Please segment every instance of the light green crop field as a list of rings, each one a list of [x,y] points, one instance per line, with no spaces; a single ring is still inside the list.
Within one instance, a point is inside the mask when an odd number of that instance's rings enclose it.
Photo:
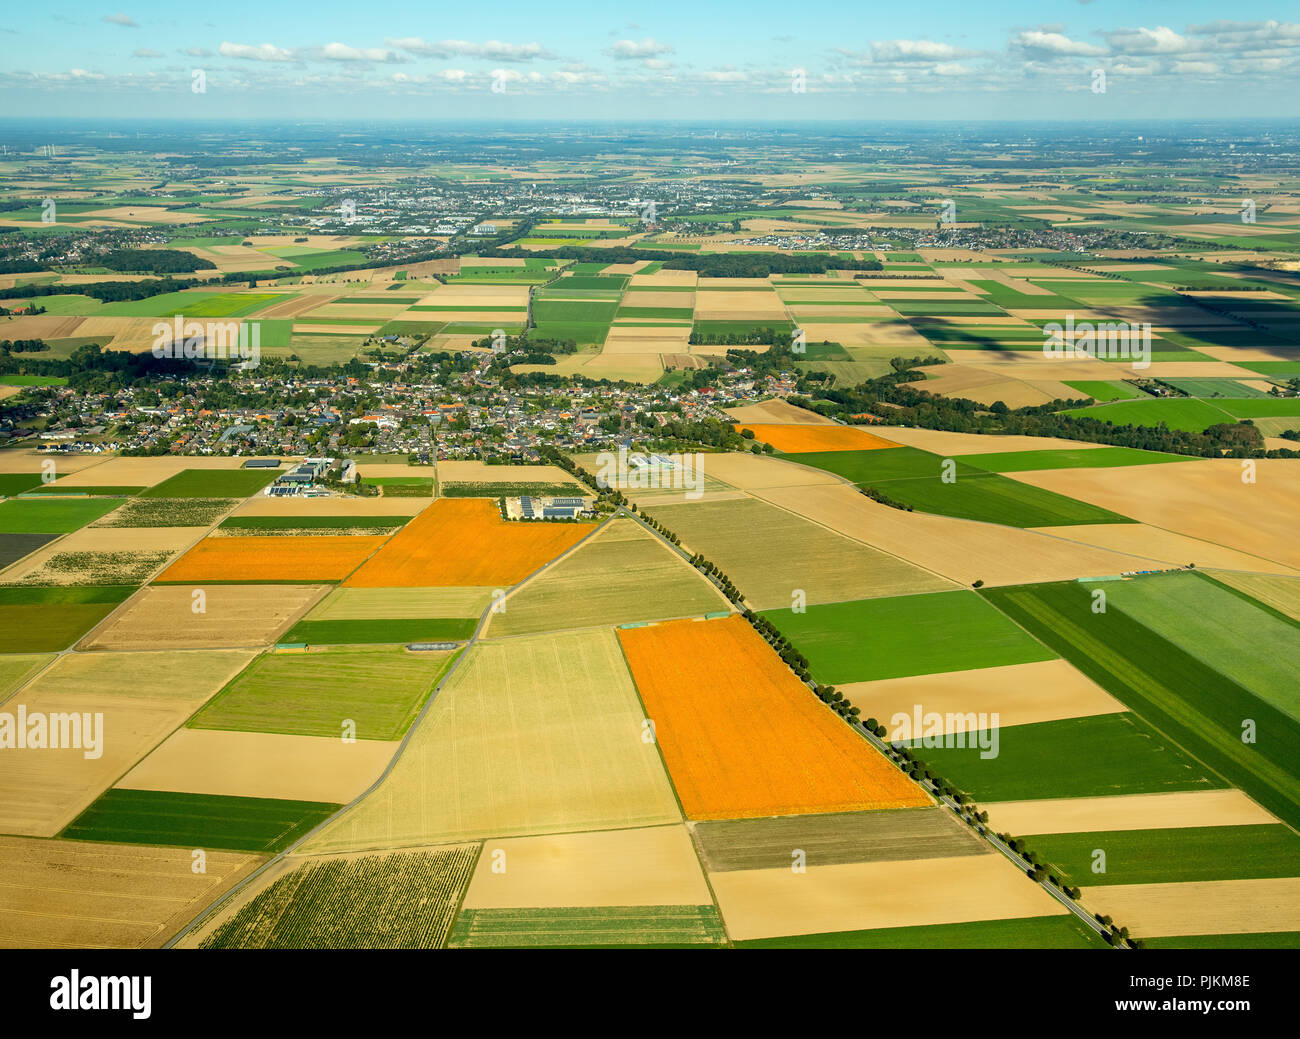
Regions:
[[[59,534],[72,532],[110,512],[122,504],[118,499],[61,499],[56,496],[46,498],[11,499],[0,502],[0,533],[40,533]]]
[[[1209,571],[1213,579],[1248,595],[1256,601],[1300,622],[1300,578],[1274,575],[1217,571]]]
[[[550,567],[505,600],[505,612],[493,616],[487,634],[492,637],[690,616],[730,609],[728,603],[713,586],[679,556],[632,519],[616,519],[572,553]]]
[[[1176,572],[1107,585],[1107,600],[1169,642],[1300,722],[1300,623],[1275,616],[1234,591],[1193,572]]]
[[[1055,659],[1056,654],[1036,641],[970,590],[954,591],[815,605],[798,614],[788,609],[763,612],[809,661],[814,675],[822,683],[835,684],[975,669]]]
[[[547,635],[475,644],[440,691],[388,775],[376,790],[316,835],[302,849],[312,854],[416,846],[488,836],[523,836],[540,833],[655,825],[680,821],[681,815],[654,742],[642,742],[644,714],[612,629]]]
[[[268,484],[279,474],[279,470],[269,469],[186,469],[140,494],[144,498],[245,498],[257,492]]]
[[[345,718],[354,721],[357,739],[399,740],[454,657],[449,652],[418,652],[382,647],[261,655],[192,719],[190,727],[341,737]]]
[[[775,506],[753,499],[731,500],[646,507],[645,512],[679,536],[686,550],[699,552],[718,565],[743,592],[752,608],[765,609],[792,606],[796,590],[802,590],[808,603],[825,603],[872,596],[888,596],[910,591],[945,590],[953,588],[952,583],[911,564],[836,533]]]
[[[990,472],[1001,473],[1072,468],[1104,468],[1177,462],[1188,460],[1194,456],[1177,455],[1124,447],[1103,447],[1097,448],[1007,452],[961,456],[964,464]]]

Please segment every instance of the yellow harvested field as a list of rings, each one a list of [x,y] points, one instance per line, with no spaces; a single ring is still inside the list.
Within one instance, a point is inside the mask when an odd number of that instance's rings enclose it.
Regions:
[[[661,292],[651,292],[640,291],[624,297],[623,307],[680,309],[688,312],[692,309],[695,297],[694,293],[665,291]],[[689,319],[691,314],[687,313],[685,318]]]
[[[119,220],[136,223],[185,224],[205,222],[216,218],[205,216],[200,216],[188,211],[173,211],[161,206],[131,205],[84,211],[83,215],[111,220]]]
[[[655,272],[647,274],[642,273],[634,274],[629,283],[632,287],[666,285],[671,286],[696,285],[698,281],[698,275],[695,271],[662,269]]]
[[[848,485],[761,489],[750,492],[755,496],[961,584],[969,585],[977,579],[993,585],[1051,581],[1161,567],[1157,561],[1053,538],[1025,530],[917,512],[905,512],[876,503]]]
[[[1215,570],[1211,576],[1218,580],[1295,619],[1300,621],[1300,578],[1267,574],[1241,574]]]
[[[256,516],[280,516],[287,517],[310,516],[320,517],[333,516],[359,517],[376,516],[415,516],[430,503],[432,499],[385,497],[361,498],[349,496],[317,497],[271,497],[257,495],[239,507],[234,514],[241,517]]]
[[[193,873],[191,849],[0,837],[0,948],[114,949],[159,947],[177,930],[264,861],[263,857],[240,853],[207,850],[205,874]]]
[[[305,293],[302,295],[290,296],[280,301],[272,303],[258,312],[259,318],[270,319],[293,319],[337,298],[331,294]]]
[[[6,712],[25,705],[29,718],[37,713],[102,714],[102,726],[92,723],[98,742],[98,757],[85,757],[90,749],[13,750],[0,755],[0,831],[31,836],[53,837],[119,777],[170,734],[253,658],[252,651],[217,650],[213,651],[65,654],[5,703]]]
[[[708,875],[730,939],[739,941],[790,935],[1059,915],[1068,910],[998,854],[807,867],[803,875],[788,869],[716,871]]]
[[[879,435],[897,444],[914,447],[939,454],[944,457],[977,454],[1059,449],[1080,449],[1103,448],[1106,444],[1067,440],[1058,438],[1015,435],[988,435],[940,431],[911,427],[884,426],[873,428]]]
[[[582,485],[568,473],[556,466],[488,465],[480,461],[462,460],[439,461],[436,474],[440,483],[464,482],[481,483],[548,483]],[[584,487],[584,492],[592,493]],[[411,470],[418,473],[423,470]]]
[[[380,322],[344,326],[325,324],[311,324],[309,318],[307,323],[295,320],[292,331],[296,334],[322,334],[329,335],[343,332],[356,335],[370,335],[377,331],[381,326]]]
[[[308,620],[459,618],[478,618],[491,602],[494,588],[485,587],[401,588],[362,588],[338,587],[308,615]]]
[[[581,367],[580,372],[583,376],[594,379],[624,380],[633,382],[650,383],[658,379],[664,370],[659,352],[645,353],[615,354],[599,354]],[[671,350],[677,345],[672,342],[659,342],[659,348]],[[653,341],[647,341],[647,345],[653,346]]]
[[[247,458],[173,456],[153,458],[100,456],[93,465],[81,466],[74,473],[59,480],[60,486],[70,487],[89,486],[151,486],[169,478],[186,469],[240,469]],[[62,465],[73,460],[59,458],[56,463],[62,473]]]
[[[1087,887],[1082,888],[1082,901],[1089,910],[1106,914],[1124,923],[1136,937],[1300,931],[1300,878],[1288,878]]]
[[[733,422],[771,424],[801,423],[825,425],[833,424],[830,419],[811,411],[792,405],[781,397],[752,404],[723,409]]]
[[[107,650],[248,647],[268,645],[308,611],[325,592],[324,585],[214,585],[200,589],[183,586],[153,586],[144,588],[87,635],[78,648],[82,650],[102,649]],[[203,592],[202,600],[195,599],[197,589]]]
[[[56,476],[74,473],[86,468],[101,464],[106,457],[101,455],[62,455],[25,448],[4,450],[2,467],[5,472],[16,473],[42,473],[51,465]]]
[[[485,842],[463,906],[470,909],[684,905],[712,904],[712,898],[701,866],[685,827],[681,825],[491,840]],[[493,872],[500,853],[504,853],[505,872]]]
[[[337,738],[268,733],[180,728],[114,785],[119,788],[347,804],[376,782],[393,757],[396,745],[387,741],[362,739],[348,744]]]
[[[1236,570],[1286,573],[1295,576],[1297,572],[1270,560],[1146,524],[1084,524],[1075,526],[1028,528],[1043,534],[1098,547],[1136,554],[1177,566],[1193,563],[1199,567],[1221,567]]]
[[[841,485],[840,479],[828,472],[770,456],[756,455],[748,453],[720,453],[700,455],[698,471],[741,490],[823,484],[830,485]]]
[[[642,741],[644,714],[612,629],[510,639],[476,644],[459,663],[416,726],[390,774],[377,789],[310,840],[302,850],[311,854],[421,846],[470,839],[662,825],[682,820],[656,745]]]
[[[942,716],[941,733],[973,732],[981,727],[980,716],[997,715],[988,724],[1010,726],[1125,711],[1125,707],[1063,659],[841,685],[841,691],[868,716],[877,718],[889,731],[888,738],[912,738],[914,712],[918,707],[924,716],[934,712]]]
[[[1200,459],[1178,463],[1103,469],[1081,469],[1008,474],[1011,478],[1096,504],[1137,520],[1294,567],[1300,567],[1300,543],[1295,536],[1295,519],[1300,511],[1300,460],[1278,459],[1243,460],[1254,464],[1256,475],[1254,484],[1243,483],[1243,461],[1228,459]]]
[[[1276,824],[1279,820],[1237,789],[1037,800],[986,804],[992,826],[998,831],[1020,836],[1032,834],[1096,832],[1195,827]]]
[[[884,321],[853,323],[813,322],[805,320],[800,322],[808,343],[819,343],[823,341],[838,342],[847,348],[874,346],[881,346],[912,352],[900,356],[925,356],[934,352],[934,348],[927,339],[904,321]]]

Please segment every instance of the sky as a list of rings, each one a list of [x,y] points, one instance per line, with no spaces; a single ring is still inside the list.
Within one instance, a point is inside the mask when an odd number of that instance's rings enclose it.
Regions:
[[[11,4],[0,25],[0,113],[39,118],[313,119],[740,120],[787,122],[800,119],[921,120],[1271,119],[1300,117],[1300,7],[1275,0],[1024,0],[868,0],[797,3],[792,0],[656,0],[652,3],[427,2],[229,2],[210,4],[123,0],[127,3]]]

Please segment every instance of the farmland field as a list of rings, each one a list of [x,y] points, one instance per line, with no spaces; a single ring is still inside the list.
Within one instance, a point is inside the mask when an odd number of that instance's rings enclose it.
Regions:
[[[995,920],[788,936],[737,942],[736,948],[777,949],[1078,949],[1103,947],[1103,942],[1093,930],[1072,916],[1047,916],[1007,920]]]
[[[32,534],[37,533],[58,534],[72,532],[103,516],[119,506],[121,501],[113,499],[81,499],[65,500],[57,498],[23,498],[0,501],[0,533],[19,534]]]
[[[0,754],[0,829],[7,833],[49,837],[60,830],[142,757],[160,743],[249,661],[252,653],[232,650],[65,654],[28,683],[19,694],[29,713],[102,715],[102,725],[94,725],[93,741],[98,757],[87,757],[82,749],[53,749],[32,753]],[[82,737],[89,750],[92,732],[83,730]]]
[[[212,850],[206,854],[206,873],[193,873],[191,849],[0,837],[0,889],[20,891],[16,900],[9,892],[0,900],[0,947],[82,949],[158,947],[188,920],[255,868],[262,859],[254,855]]]
[[[106,792],[61,832],[65,839],[119,843],[211,848],[262,853],[279,852],[338,809],[339,805],[260,798],[230,797],[115,788]]]
[[[1249,826],[1172,828],[1153,830],[1096,831],[1082,834],[1058,833],[1035,835],[1029,845],[1067,884],[1095,886],[1118,884],[1164,883],[1281,877],[1294,875],[1300,850],[1300,837],[1283,824]],[[1099,849],[1105,852],[1104,873],[1094,870],[1094,852]]]
[[[678,906],[636,906],[581,908],[505,909],[464,909],[458,918],[449,942],[451,948],[521,947],[526,948],[585,948],[615,946],[651,947],[718,946],[726,941],[717,909],[711,905],[682,905]]]
[[[149,498],[245,498],[261,490],[278,475],[278,470],[272,469],[186,469],[143,492],[140,497]]]
[[[207,527],[237,504],[237,500],[229,498],[137,498],[127,502],[95,523],[95,527]]]
[[[451,927],[461,895],[469,881],[479,847],[467,844],[414,851],[304,861],[276,880],[215,927],[201,942],[202,948],[316,949],[415,949],[442,948]]]
[[[505,612],[492,617],[488,635],[493,637],[696,615],[729,609],[727,601],[700,575],[667,546],[633,520],[614,520],[571,554],[527,583],[504,600]]]
[[[1094,614],[1088,587],[1070,583],[983,590],[987,598],[1139,715],[1282,819],[1293,824],[1300,818],[1300,728],[1295,720],[1216,672],[1115,607]],[[1248,745],[1241,740],[1243,718],[1257,722],[1257,742]]]
[[[414,846],[484,837],[652,825],[679,821],[681,817],[655,746],[642,740],[644,714],[611,630],[526,637],[472,646],[416,727],[391,773],[378,788],[310,841],[303,851],[317,853]]]
[[[806,865],[832,865],[855,862],[908,860],[987,853],[987,845],[942,808],[917,808],[886,811],[790,816],[776,818],[705,821],[692,824],[692,833],[706,869],[712,872],[732,870],[790,867],[792,848],[806,852]]]
[[[596,528],[593,524],[506,522],[492,500],[472,499],[438,499],[401,530],[344,582],[347,587],[480,586],[510,586],[579,542]]]
[[[357,739],[398,740],[415,718],[429,694],[454,660],[454,654],[441,651],[417,652],[385,647],[381,648],[332,649],[301,654],[270,654],[261,656],[198,713],[191,723],[192,727],[340,737],[345,719],[354,723],[353,733]]]
[[[985,758],[968,737],[965,747],[925,747],[917,740],[910,741],[916,758],[980,802],[1097,796],[1222,788],[1227,785],[1134,714],[1119,713],[1001,728],[997,733],[997,756]]]
[[[756,440],[771,444],[773,448],[783,453],[834,451],[860,451],[894,448],[895,444],[858,427],[804,423],[785,425],[738,423],[734,427],[742,431],[747,429],[753,432]]]
[[[386,618],[376,619],[303,620],[294,625],[280,640],[287,643],[305,643],[310,645],[345,644],[410,643],[448,641],[463,641],[472,635],[478,623],[476,618],[411,618],[403,619]]]
[[[383,536],[266,536],[207,537],[165,569],[156,579],[159,583],[190,584],[225,582],[336,582],[345,578],[389,540]]]
[[[808,606],[807,611],[774,610],[763,613],[809,659],[814,676],[823,683],[845,683],[1051,660],[1056,655],[1031,638],[970,591],[953,591]]]
[[[763,501],[752,499],[648,506],[646,513],[680,537],[683,546],[715,563],[739,586],[752,608],[766,609],[792,605],[796,590],[802,591],[808,603],[825,603],[871,595],[888,596],[908,591],[951,589],[951,583],[906,562]]]
[[[654,720],[655,737],[688,818],[698,820],[909,807],[929,804],[929,798],[810,693],[744,619],[737,617],[707,621],[673,621],[617,632],[649,717]]]

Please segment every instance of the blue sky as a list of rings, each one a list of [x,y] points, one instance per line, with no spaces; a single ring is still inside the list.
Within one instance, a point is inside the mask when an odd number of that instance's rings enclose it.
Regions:
[[[126,0],[123,8],[94,2],[11,7],[0,30],[0,110],[14,116],[83,117],[270,118],[735,119],[944,119],[1273,118],[1300,116],[1300,10],[1279,2],[1056,0],[793,3],[768,0],[589,4],[485,1],[474,3],[259,3],[185,4]],[[204,92],[194,92],[196,71],[201,69]]]

